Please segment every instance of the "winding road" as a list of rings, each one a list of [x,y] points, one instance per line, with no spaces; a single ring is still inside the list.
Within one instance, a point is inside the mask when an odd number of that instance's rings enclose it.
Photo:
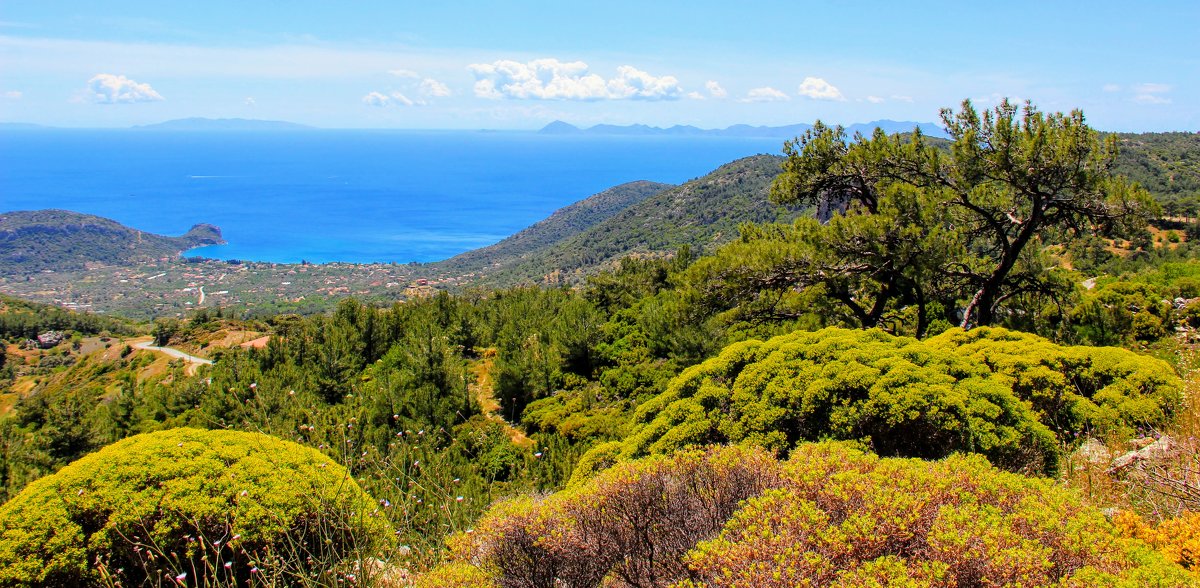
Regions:
[[[212,360],[207,359],[194,356],[173,348],[156,346],[152,345],[153,340],[133,342],[130,346],[136,349],[153,351],[162,353],[171,357],[181,359],[190,364],[188,371],[189,374],[194,374],[196,365],[212,365]]]

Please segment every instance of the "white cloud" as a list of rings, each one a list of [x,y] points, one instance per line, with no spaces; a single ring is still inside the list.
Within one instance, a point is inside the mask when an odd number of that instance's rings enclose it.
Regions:
[[[693,91],[686,94],[686,97],[693,100],[704,100],[707,98],[703,94]]]
[[[363,96],[362,102],[368,105],[378,107],[383,107],[389,105],[390,99],[387,95],[373,91]]]
[[[369,105],[378,107],[395,106],[425,106],[430,104],[429,99],[445,97],[452,95],[450,88],[445,84],[433,78],[422,78],[419,74],[406,70],[391,70],[390,73],[405,80],[399,83],[400,89],[385,93],[373,90],[362,98],[362,102]]]
[[[881,97],[871,95],[866,97],[865,100],[870,103],[875,104],[879,104],[885,102],[885,99]]]
[[[628,65],[618,67],[617,76],[609,80],[590,72],[587,64],[581,61],[564,62],[551,58],[530,61],[525,63],[508,60],[502,60],[487,64],[472,64],[467,67],[477,79],[473,91],[477,97],[493,99],[583,100],[629,99],[636,100],[672,100],[681,98],[684,93],[676,78],[669,76],[658,77]]]
[[[642,100],[673,100],[678,99],[682,96],[683,91],[675,77],[671,76],[657,77],[628,65],[618,67],[618,76],[609,81],[607,85],[610,92],[610,98]]]
[[[411,99],[402,92],[396,91],[386,94],[380,92],[372,91],[362,97],[361,101],[365,104],[376,107],[401,106],[411,106],[426,105],[427,103],[423,101],[415,101]]]
[[[910,96],[902,95],[891,95],[889,98],[893,100],[909,103],[913,103],[914,99]]]
[[[1168,104],[1172,103],[1172,99],[1152,94],[1144,93],[1135,95],[1133,99],[1136,102],[1144,104]]]
[[[1133,101],[1143,104],[1169,104],[1173,101],[1169,98],[1161,95],[1171,91],[1171,86],[1159,83],[1142,83],[1133,87],[1134,95]]]
[[[164,100],[164,98],[148,84],[136,82],[122,75],[104,74],[97,74],[88,81],[87,92],[91,101],[106,104],[147,102]]]
[[[246,97],[244,100],[244,105],[249,106],[255,106],[256,102],[254,98],[252,97]]]
[[[3,92],[3,97],[9,99],[18,99],[22,98],[23,94],[21,91],[11,90]]]
[[[728,93],[718,82],[711,80],[706,82],[705,86],[711,96],[718,99],[727,97]]]
[[[823,79],[814,77],[806,77],[799,86],[798,91],[799,95],[818,100],[829,100],[844,101],[845,99],[840,90]]]
[[[1171,90],[1171,86],[1166,84],[1158,83],[1143,83],[1135,86],[1134,90],[1139,93],[1149,93],[1154,94],[1167,92]]]
[[[390,94],[390,96],[392,103],[399,104],[404,106],[425,105],[425,101],[414,101],[401,92],[395,91]]]
[[[791,100],[789,96],[781,91],[771,87],[762,87],[752,89],[747,93],[746,97],[740,100],[742,102],[752,103],[757,102],[774,102]]]
[[[451,91],[447,85],[433,78],[426,78],[421,81],[419,88],[421,95],[428,97],[446,97],[451,95]]]
[[[1120,85],[1113,83],[1109,83],[1102,86],[1102,90],[1109,93],[1118,92],[1122,89]]]

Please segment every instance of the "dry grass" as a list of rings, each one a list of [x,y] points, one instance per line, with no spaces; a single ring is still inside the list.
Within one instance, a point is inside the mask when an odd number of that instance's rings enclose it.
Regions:
[[[1183,403],[1172,424],[1141,439],[1096,438],[1069,456],[1062,469],[1065,483],[1080,490],[1089,502],[1101,508],[1133,511],[1146,520],[1155,523],[1200,511],[1200,349],[1189,347],[1180,349],[1178,369],[1185,383]],[[1167,450],[1153,452],[1125,467],[1113,467],[1113,460],[1129,452],[1144,448],[1153,439],[1169,439]]]

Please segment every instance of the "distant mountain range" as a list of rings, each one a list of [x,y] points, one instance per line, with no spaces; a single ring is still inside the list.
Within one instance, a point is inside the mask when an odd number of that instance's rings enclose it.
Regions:
[[[225,243],[218,227],[206,224],[197,224],[181,237],[162,236],[130,228],[110,219],[64,210],[38,210],[0,213],[0,275],[14,275],[48,270],[65,271],[83,269],[89,263],[124,265],[146,260],[177,256],[185,250],[200,246]]]
[[[213,119],[198,117],[177,119],[154,124],[135,126],[134,129],[155,130],[196,130],[219,131],[272,130],[311,130],[317,127],[283,121],[231,118]]]
[[[723,129],[703,129],[693,126],[678,125],[665,128],[638,124],[623,126],[602,124],[586,128],[581,128],[557,119],[539,130],[539,134],[566,135],[678,136],[741,137],[791,139],[812,128],[811,124],[798,124],[782,126],[753,126],[742,124],[730,126]],[[918,127],[925,136],[947,138],[945,130],[932,123],[922,123],[907,121],[877,120],[872,122],[855,124],[845,127],[848,134],[852,136],[856,133],[870,135],[877,127],[890,134],[910,132]]]

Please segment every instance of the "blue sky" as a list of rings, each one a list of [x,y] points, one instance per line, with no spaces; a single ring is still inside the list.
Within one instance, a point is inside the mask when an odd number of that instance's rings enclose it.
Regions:
[[[881,119],[935,121],[938,109],[970,98],[983,107],[1004,97],[1032,101],[1044,110],[1083,109],[1093,127],[1125,131],[1200,130],[1200,2],[923,2],[825,1],[691,2],[610,0],[598,3],[426,1],[360,2],[306,1],[96,2],[0,0],[0,121],[79,127],[119,127],[193,116],[286,120],[327,127],[535,129],[557,118],[582,126],[603,123],[722,127],[738,123],[777,125],[823,120],[847,124]]]

